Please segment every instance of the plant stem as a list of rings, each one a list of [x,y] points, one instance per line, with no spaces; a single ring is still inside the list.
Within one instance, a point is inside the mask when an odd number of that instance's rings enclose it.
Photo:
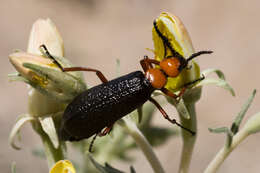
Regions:
[[[194,147],[196,140],[196,138],[197,134],[193,136],[189,133],[186,131],[182,129],[182,134],[183,144],[181,156],[181,160],[179,169],[179,173],[187,173],[189,170],[189,168],[191,160]],[[190,119],[187,119],[180,115],[181,124],[185,127],[186,127],[193,131],[197,133],[197,124],[195,107],[195,103],[187,103],[185,104],[190,115]]]
[[[52,143],[47,135],[41,135],[41,138],[43,143],[45,154],[48,164],[49,169],[52,168],[52,167],[57,161],[65,159],[64,158],[64,157],[62,149],[61,144],[60,145],[57,149],[54,148]]]
[[[204,172],[205,173],[215,173],[226,158],[233,150],[235,148],[249,135],[247,131],[243,129],[239,131],[233,138],[231,146],[228,148],[227,149],[226,145],[219,151],[215,157],[210,163]]]
[[[48,165],[48,168],[51,169],[52,167],[57,161],[65,159],[64,158],[64,156],[62,147],[62,143],[61,142],[59,146],[56,150],[53,145],[47,134],[43,131],[39,122],[33,122],[33,127],[39,135],[41,138],[43,145]]]
[[[150,144],[149,143],[138,128],[135,123],[127,118],[123,118],[124,126],[126,128],[124,128],[127,132],[128,134],[132,136],[136,143],[141,149],[151,166],[154,172],[157,173],[163,173],[165,172],[161,164],[155,154]],[[120,122],[119,124],[121,124]]]

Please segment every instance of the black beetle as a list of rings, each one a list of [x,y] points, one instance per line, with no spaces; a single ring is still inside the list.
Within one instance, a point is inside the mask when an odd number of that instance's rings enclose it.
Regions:
[[[42,45],[46,52],[46,53],[63,72],[74,71],[90,71],[95,72],[102,82],[103,83],[85,91],[76,97],[66,108],[62,120],[60,131],[60,138],[63,140],[74,141],[78,141],[82,139],[88,138],[95,134],[99,134],[101,136],[106,135],[111,129],[114,123],[121,118],[130,113],[142,105],[148,100],[152,102],[160,111],[165,118],[172,123],[177,125],[194,135],[196,133],[189,129],[185,128],[174,119],[170,119],[166,112],[163,109],[151,96],[152,92],[155,90],[160,90],[167,95],[175,99],[181,96],[185,90],[187,86],[204,79],[204,76],[192,82],[185,84],[179,95],[176,95],[167,89],[165,87],[167,81],[167,77],[177,77],[182,70],[187,67],[189,61],[194,58],[202,54],[209,54],[213,51],[202,51],[192,54],[187,60],[172,48],[167,38],[161,33],[156,25],[154,21],[154,26],[155,30],[164,43],[171,51],[173,56],[167,57],[163,60],[159,62],[159,61],[145,57],[140,63],[145,73],[140,71],[136,71],[110,81],[108,81],[102,73],[98,70],[90,68],[78,67],[74,67],[64,68],[51,56],[46,47]],[[161,68],[155,68],[153,64],[161,66]],[[107,128],[102,131],[105,127]]]

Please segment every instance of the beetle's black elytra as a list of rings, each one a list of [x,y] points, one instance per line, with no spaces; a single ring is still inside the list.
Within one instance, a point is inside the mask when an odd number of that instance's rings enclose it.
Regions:
[[[100,132],[104,127],[108,127],[114,124],[114,122],[133,111],[145,103],[149,98],[154,89],[149,82],[145,77],[141,71],[137,71],[131,73],[94,87],[87,90],[81,94],[76,97],[67,107],[64,113],[62,122],[61,135],[62,140],[82,140],[80,139],[88,138],[93,135]]]

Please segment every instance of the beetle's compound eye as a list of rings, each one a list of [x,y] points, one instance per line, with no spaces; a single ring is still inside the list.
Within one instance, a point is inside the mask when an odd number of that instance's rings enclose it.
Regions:
[[[170,77],[177,77],[179,74],[180,73],[179,68],[181,64],[178,58],[177,58],[171,57],[173,58],[168,58],[164,59],[160,62],[160,66],[163,71]]]
[[[148,79],[154,88],[159,89],[163,88],[166,85],[167,79],[166,77],[161,70],[152,68],[150,69],[148,69],[145,74],[147,79]]]

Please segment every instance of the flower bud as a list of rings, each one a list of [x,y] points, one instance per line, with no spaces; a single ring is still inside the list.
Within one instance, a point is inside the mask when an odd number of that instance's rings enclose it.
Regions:
[[[27,79],[28,83],[29,84],[43,94],[49,97],[58,101],[67,103],[71,102],[73,98],[82,92],[87,88],[84,83],[77,73],[71,73],[63,72],[49,59],[39,56],[23,52],[17,52],[19,53],[14,53],[9,56],[11,62],[17,70],[23,77]]]
[[[192,54],[194,53],[194,48],[193,48],[191,40],[187,31],[185,27],[179,18],[169,13],[164,12],[160,14],[160,15],[156,20],[156,24],[159,30],[169,41],[173,49],[185,58],[187,58]],[[166,87],[172,91],[176,91],[180,89],[184,84],[197,79],[200,77],[200,69],[198,65],[192,61],[191,66],[193,67],[190,69],[183,69],[181,73],[176,77],[174,78],[170,78],[169,76],[168,81]],[[162,39],[159,37],[154,28],[153,29],[153,35],[154,47],[155,59],[160,61],[166,57],[171,56],[172,56],[172,53],[168,47],[164,44]]]
[[[24,52],[16,52],[9,55],[9,59],[12,64],[21,75],[29,80],[34,80],[34,78],[37,78],[35,73],[31,70],[23,66],[24,63],[28,63],[35,64],[47,67],[47,66],[51,67],[52,63],[53,64],[51,60],[43,57],[28,53]]]
[[[64,56],[64,46],[62,38],[56,27],[53,22],[49,19],[43,20],[45,19],[38,19],[33,25],[31,31],[28,44],[27,52],[40,55],[41,53],[39,50],[39,46],[43,44],[46,45],[51,54],[55,56],[62,57]]]

